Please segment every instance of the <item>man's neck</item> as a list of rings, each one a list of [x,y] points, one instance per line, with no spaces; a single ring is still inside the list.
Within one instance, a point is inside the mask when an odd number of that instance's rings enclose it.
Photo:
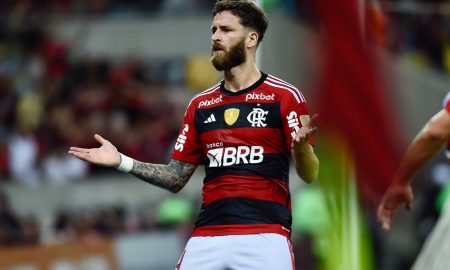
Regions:
[[[224,71],[225,88],[233,92],[237,92],[244,89],[248,88],[256,82],[261,78],[261,73],[254,62],[250,63],[244,63],[229,70]]]

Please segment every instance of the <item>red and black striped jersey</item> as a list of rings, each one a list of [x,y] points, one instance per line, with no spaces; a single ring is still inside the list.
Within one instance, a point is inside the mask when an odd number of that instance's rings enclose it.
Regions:
[[[205,172],[202,207],[193,234],[195,236],[206,236],[263,233],[277,233],[289,236],[292,218],[291,213],[289,185],[289,170],[291,143],[296,133],[309,118],[309,114],[305,99],[302,93],[292,85],[270,75],[262,74],[261,78],[250,87],[238,92],[232,92],[226,89],[223,81],[193,97],[187,109],[173,153],[172,158],[180,161],[197,164],[204,164]]]

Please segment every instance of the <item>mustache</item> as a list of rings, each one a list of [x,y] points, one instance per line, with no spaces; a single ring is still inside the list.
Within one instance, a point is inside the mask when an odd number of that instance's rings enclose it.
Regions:
[[[215,43],[212,45],[212,49],[213,51],[218,50],[225,50],[225,48],[221,45],[217,43]]]

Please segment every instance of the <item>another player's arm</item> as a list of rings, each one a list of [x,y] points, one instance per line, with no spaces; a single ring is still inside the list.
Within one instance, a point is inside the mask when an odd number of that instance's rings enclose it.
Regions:
[[[303,125],[301,129],[297,132],[296,136],[292,142],[292,154],[294,161],[295,168],[298,175],[307,183],[311,183],[317,178],[319,170],[319,161],[317,157],[314,152],[313,148],[310,144],[310,137],[314,134],[316,130],[315,123],[319,117],[315,114],[308,122]]]
[[[432,117],[419,133],[410,145],[407,150],[396,174],[396,178],[395,180],[401,183],[409,183],[414,174],[426,164],[445,144],[450,138],[450,113],[445,110],[442,110]]]
[[[421,169],[443,146],[450,138],[450,116],[449,112],[445,110],[441,110],[429,120],[409,146],[396,172],[392,183],[384,195],[379,205],[377,214],[378,218],[382,225],[383,229],[389,230],[392,219],[396,212],[397,207],[404,203],[408,211],[412,206],[413,198],[413,194],[411,186],[411,180],[415,173]]]
[[[171,160],[168,165],[145,163],[135,160],[120,154],[115,146],[113,145],[107,140],[97,134],[93,137],[102,145],[100,147],[88,149],[85,148],[71,147],[68,153],[82,160],[98,165],[109,167],[114,167],[132,174],[142,180],[146,182],[173,192],[177,192],[182,189],[192,175],[195,170],[197,165],[176,160]]]
[[[146,163],[134,160],[132,169],[130,173],[135,176],[147,183],[160,187],[175,193],[179,191],[183,188],[190,178],[194,172],[197,166],[196,164],[187,163],[180,161],[172,159],[168,165]]]

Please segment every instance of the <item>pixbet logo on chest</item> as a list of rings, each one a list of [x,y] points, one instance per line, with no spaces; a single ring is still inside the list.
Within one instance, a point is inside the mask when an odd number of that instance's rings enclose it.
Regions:
[[[265,95],[262,93],[256,94],[258,93],[250,93],[246,95],[246,101],[253,100],[261,100],[274,101],[275,99],[275,95],[274,93],[270,95]]]
[[[261,163],[263,160],[264,147],[260,146],[250,146],[252,147],[244,146],[239,146],[237,147],[226,147],[211,149],[207,152],[207,156],[210,162],[208,167],[222,167],[240,164],[254,164]]]
[[[218,96],[220,97],[210,99],[208,100],[201,101],[198,106],[198,108],[209,106],[223,102],[222,101],[222,95]]]

